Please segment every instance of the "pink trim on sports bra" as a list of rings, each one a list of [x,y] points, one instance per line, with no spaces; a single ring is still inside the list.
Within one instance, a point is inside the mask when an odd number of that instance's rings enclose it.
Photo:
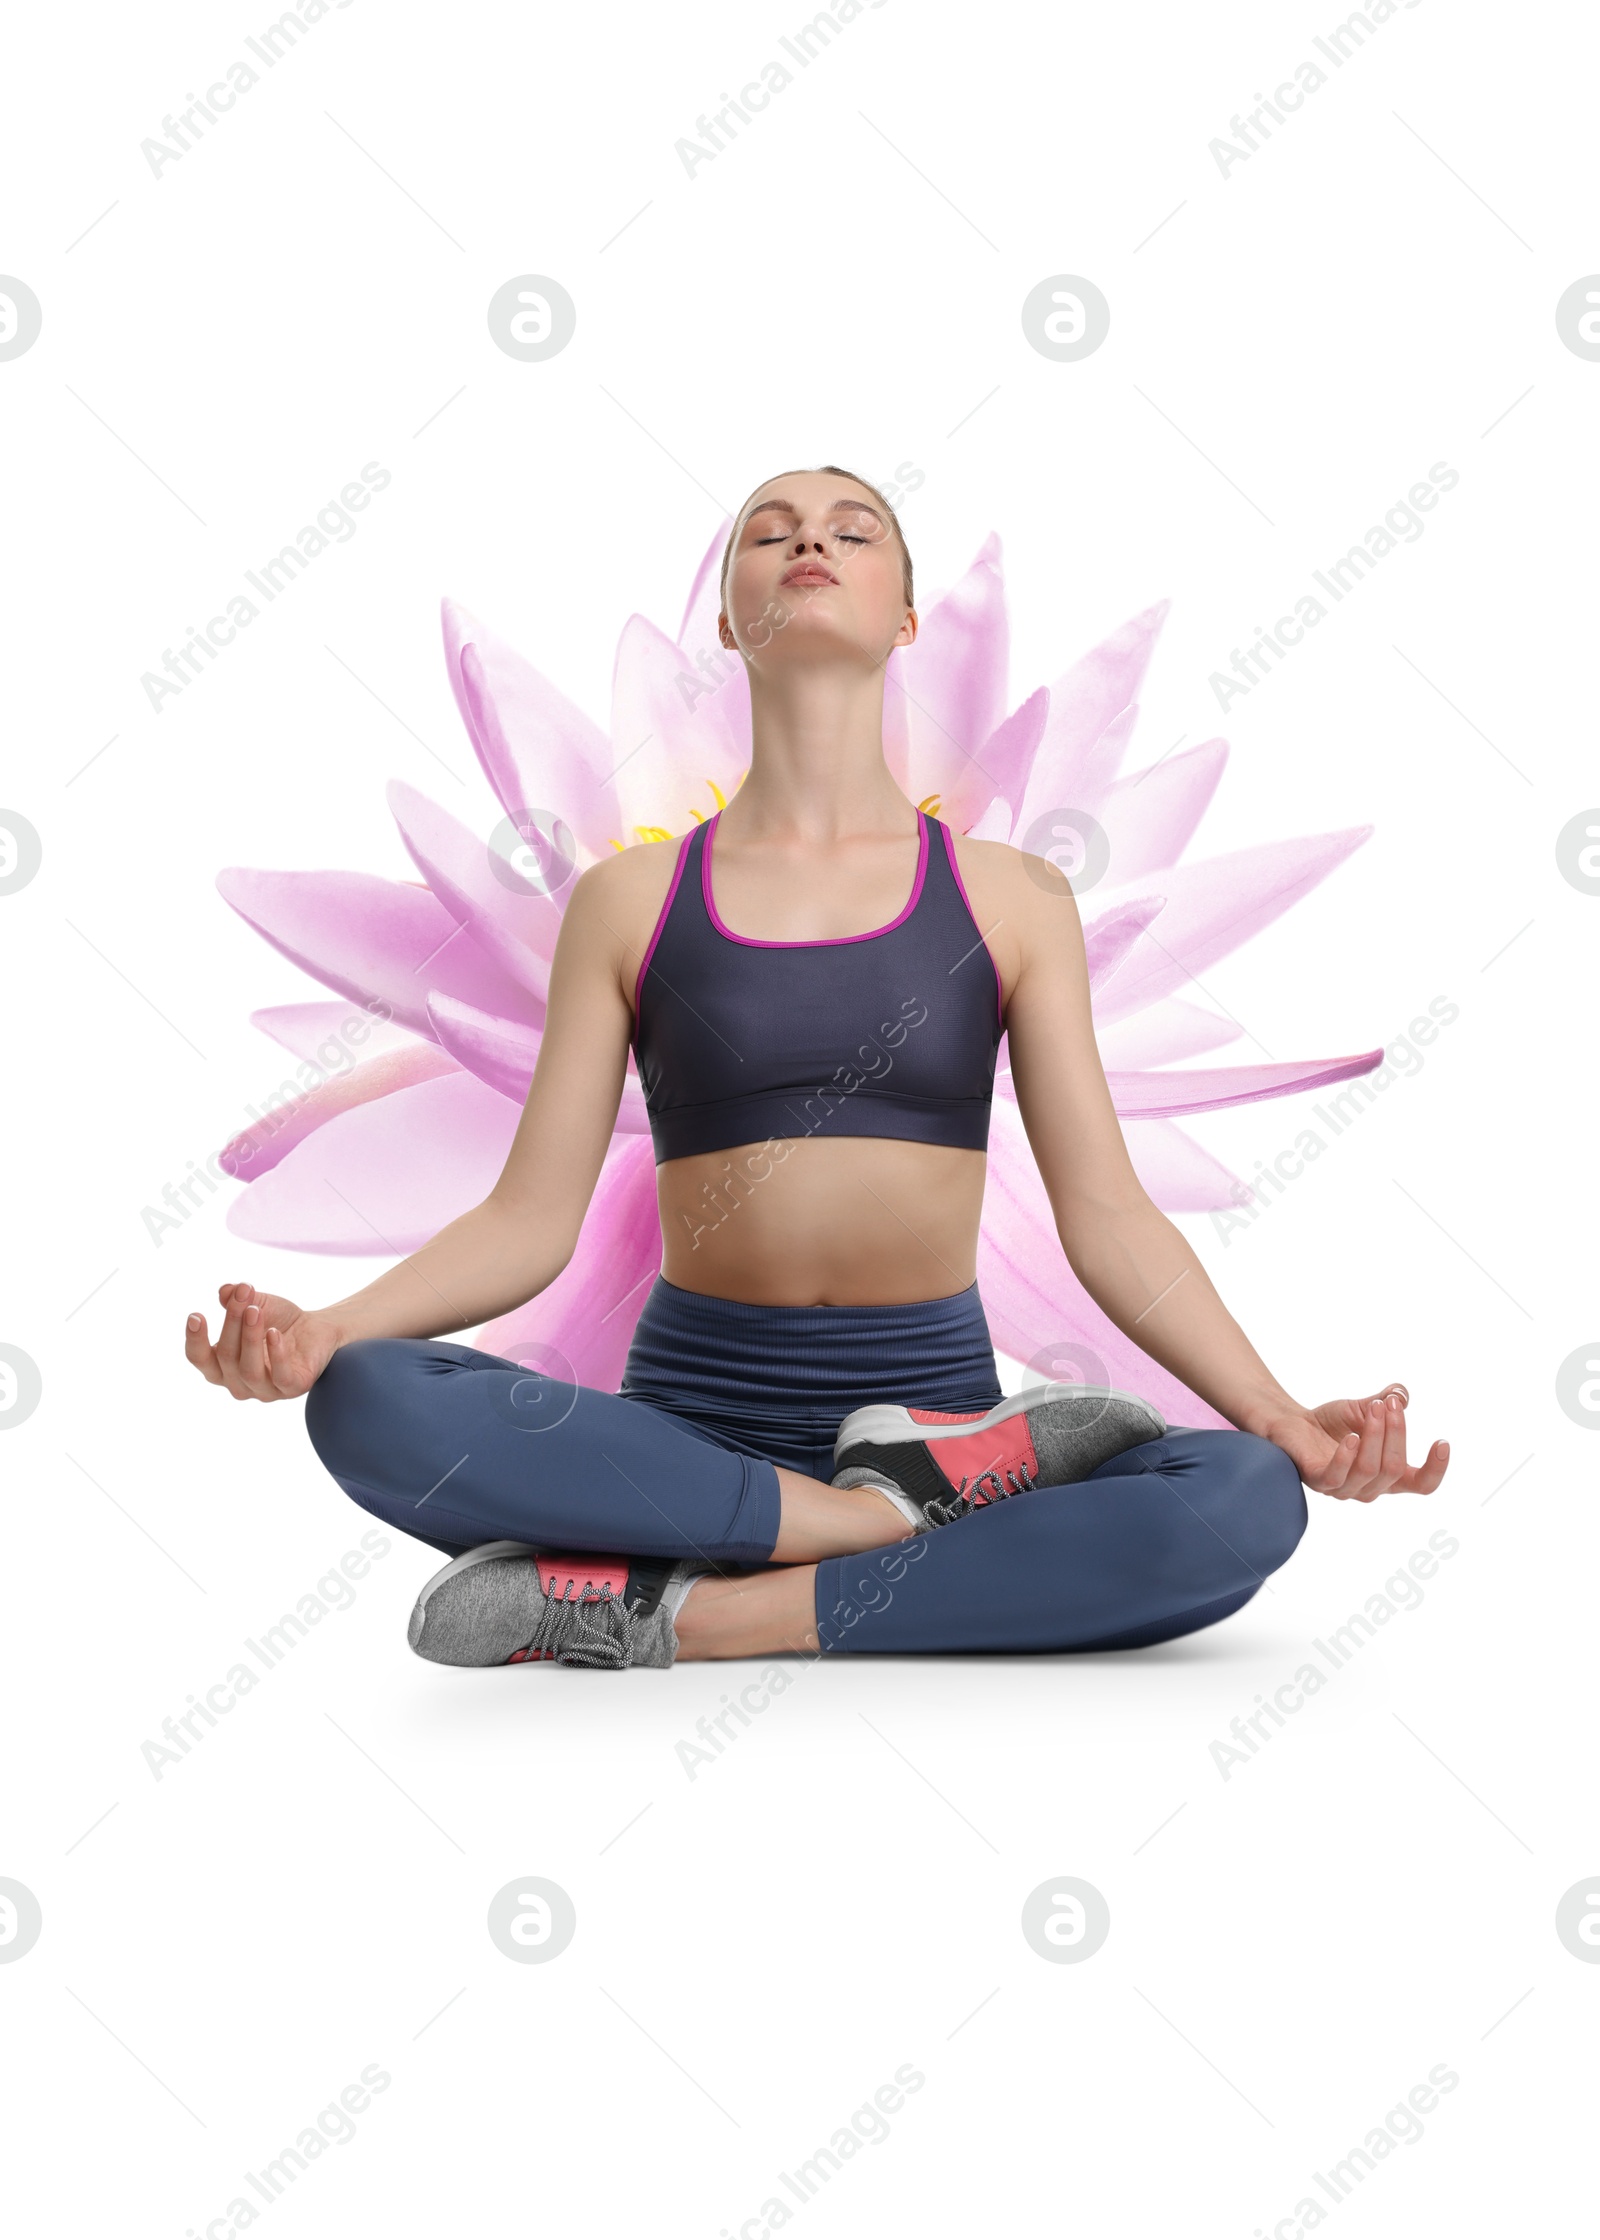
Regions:
[[[972,910],[956,856],[952,831],[949,825],[941,822],[940,828],[943,834],[948,860],[958,890],[982,942],[994,973],[996,987],[997,1015],[1003,1031],[1004,1020],[1003,989],[999,970],[992,953],[987,949],[987,938],[978,925],[976,915]]]
[[[672,879],[636,979],[634,993],[634,1012],[637,1020],[639,998],[647,972],[676,897],[685,866],[695,827],[691,827],[682,838]]]
[[[909,898],[898,914],[887,924],[863,933],[808,941],[782,941],[743,936],[729,929],[719,915],[714,901],[711,876],[713,839],[720,816],[720,809],[707,821],[701,856],[701,887],[707,911],[714,928],[725,938],[740,945],[773,948],[809,948],[838,945],[877,938],[902,925],[915,909],[923,890],[928,860],[928,816],[919,810],[919,852],[916,872]]]

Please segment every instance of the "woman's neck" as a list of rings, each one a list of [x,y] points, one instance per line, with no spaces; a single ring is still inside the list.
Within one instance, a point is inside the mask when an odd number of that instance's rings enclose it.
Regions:
[[[752,764],[722,821],[737,834],[753,839],[786,830],[823,844],[846,833],[914,831],[914,813],[888,770],[883,751],[884,671],[880,665],[848,669],[830,664],[786,673],[778,680],[751,674]]]

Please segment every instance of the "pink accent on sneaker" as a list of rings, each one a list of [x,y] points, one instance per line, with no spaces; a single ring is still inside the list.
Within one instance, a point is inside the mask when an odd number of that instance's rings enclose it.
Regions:
[[[914,1421],[933,1424],[948,1424],[979,1420],[988,1410],[965,1411],[953,1413],[909,1406],[905,1412]]]
[[[626,1558],[584,1556],[556,1553],[536,1555],[541,1587],[545,1593],[566,1599],[600,1599],[607,1593],[621,1597],[629,1584],[630,1569]]]
[[[567,1553],[535,1556],[542,1590],[560,1599],[601,1600],[608,1591],[613,1597],[621,1597],[631,1576],[626,1558],[573,1556]],[[554,1652],[517,1650],[505,1661],[509,1664],[552,1660]]]
[[[1026,1413],[1020,1413],[967,1437],[943,1437],[927,1443],[924,1451],[952,1486],[958,1488],[993,1471],[999,1472],[1002,1487],[1014,1483],[1024,1470],[1036,1478],[1039,1467]],[[911,1408],[907,1413],[920,1422],[941,1423],[981,1420],[980,1416],[939,1414]]]

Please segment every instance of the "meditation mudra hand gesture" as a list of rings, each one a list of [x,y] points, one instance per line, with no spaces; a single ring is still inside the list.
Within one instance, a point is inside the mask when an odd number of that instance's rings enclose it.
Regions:
[[[1342,1500],[1434,1491],[1448,1464],[1443,1442],[1407,1464],[1405,1387],[1306,1408],[1278,1383],[1133,1169],[1095,1041],[1084,935],[1071,886],[1043,859],[958,833],[902,793],[883,755],[885,662],[918,635],[910,559],[888,501],[856,476],[829,467],[774,477],[740,508],[724,559],[719,636],[750,682],[751,768],[727,805],[674,840],[641,842],[582,872],[561,916],[536,1067],[505,1168],[487,1198],[359,1292],[321,1311],[228,1283],[218,1338],[190,1317],[187,1358],[237,1398],[307,1398],[306,1425],[320,1458],[353,1501],[450,1558],[421,1591],[409,1643],[436,1663],[666,1665],[678,1657],[1135,1648],[1205,1628],[1241,1609],[1294,1550],[1307,1523],[1303,1485]],[[1233,1428],[1170,1427],[1149,1400],[1104,1386],[1047,1384],[1003,1398],[975,1270],[998,1051],[1008,1036],[1012,1089],[1067,1262],[1109,1321]],[[618,1117],[631,1047],[650,1122],[663,1252],[616,1393],[542,1376],[456,1340],[544,1292],[571,1264]]]
[[[223,1385],[235,1398],[269,1400],[304,1396],[322,1372],[340,1340],[336,1324],[278,1295],[257,1292],[247,1282],[221,1285],[218,1296],[223,1314],[214,1346],[209,1339],[206,1318],[197,1312],[187,1319],[185,1355],[211,1383]]]
[[[1435,1440],[1421,1464],[1408,1465],[1406,1409],[1410,1396],[1404,1384],[1393,1383],[1366,1399],[1339,1399],[1307,1411],[1264,1417],[1259,1425],[1260,1434],[1282,1447],[1295,1463],[1307,1488],[1341,1498],[1368,1501],[1388,1492],[1427,1494],[1435,1490],[1444,1476],[1449,1456],[1448,1442]]]

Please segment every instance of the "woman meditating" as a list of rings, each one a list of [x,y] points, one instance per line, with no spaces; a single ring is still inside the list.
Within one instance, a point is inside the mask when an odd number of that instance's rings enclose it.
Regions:
[[[540,1057],[504,1171],[485,1200],[358,1293],[320,1310],[226,1284],[217,1340],[191,1315],[187,1358],[238,1398],[307,1398],[307,1428],[321,1461],[355,1503],[452,1558],[424,1587],[409,1622],[412,1649],[438,1663],[628,1665],[791,1652],[916,1653],[1133,1648],[1193,1632],[1237,1612],[1295,1549],[1307,1520],[1302,1486],[1346,1499],[1435,1489],[1448,1447],[1408,1465],[1404,1385],[1311,1408],[1289,1396],[1233,1320],[1184,1237],[1146,1195],[1130,1162],[1096,1047],[1080,913],[1065,877],[1010,845],[960,837],[901,793],[882,749],[886,660],[917,637],[911,561],[891,506],[870,483],[832,466],[765,481],[738,512],[723,562],[720,637],[749,673],[751,768],[726,807],[679,839],[632,845],[577,878],[556,943]],[[1003,1398],[975,1272],[991,1095],[1002,1034],[1022,1116],[1070,1268],[1110,1321],[1237,1428],[1175,1428],[1142,1398],[1102,1387],[1050,1384]],[[631,1047],[654,1135],[663,1254],[616,1394],[587,1388],[450,1340],[535,1297],[570,1263],[618,1115]]]

